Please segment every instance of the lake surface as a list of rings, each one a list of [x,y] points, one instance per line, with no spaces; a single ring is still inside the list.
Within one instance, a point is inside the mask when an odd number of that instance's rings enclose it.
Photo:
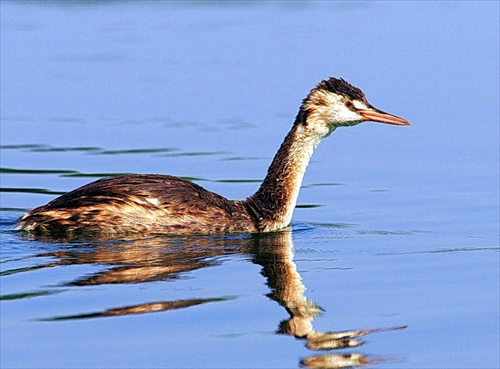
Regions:
[[[19,2],[1,1],[1,307],[0,366],[6,368],[332,368],[360,366],[378,368],[499,368],[499,2],[145,2],[111,1]],[[124,173],[165,173],[193,179],[196,183],[232,199],[245,198],[257,189],[273,156],[292,123],[302,99],[317,82],[329,76],[342,77],[365,92],[372,105],[410,120],[413,125],[405,128],[371,123],[335,131],[316,151],[305,178],[291,228],[272,235],[157,237],[145,234],[114,240],[77,240],[34,237],[13,231],[15,221],[24,211],[100,177]]]

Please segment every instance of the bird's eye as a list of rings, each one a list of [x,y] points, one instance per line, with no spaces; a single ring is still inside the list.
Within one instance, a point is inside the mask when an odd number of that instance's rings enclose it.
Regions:
[[[345,104],[346,107],[351,110],[355,110],[354,104],[350,101],[346,101]]]

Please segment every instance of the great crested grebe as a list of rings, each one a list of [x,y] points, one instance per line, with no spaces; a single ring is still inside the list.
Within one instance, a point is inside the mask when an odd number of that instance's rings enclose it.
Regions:
[[[144,232],[168,234],[214,234],[244,232],[254,233],[276,231],[290,224],[305,171],[315,147],[338,127],[356,125],[365,121],[371,121],[403,126],[411,125],[407,120],[381,111],[369,104],[363,92],[342,79],[330,78],[319,83],[303,101],[292,127],[271,163],[264,181],[256,192],[245,200],[231,201],[196,184],[173,176],[153,174],[139,175],[127,175],[97,180],[61,196],[40,207],[32,209],[19,218],[17,228],[38,233],[112,233]]]

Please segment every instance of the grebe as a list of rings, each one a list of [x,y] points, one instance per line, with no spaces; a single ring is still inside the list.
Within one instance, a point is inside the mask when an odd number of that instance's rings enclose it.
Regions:
[[[411,125],[407,120],[381,111],[369,104],[363,92],[342,79],[330,78],[320,82],[303,101],[290,131],[276,154],[260,187],[253,195],[244,200],[231,201],[196,184],[173,176],[153,174],[139,175],[127,175],[97,180],[61,196],[40,207],[32,209],[18,219],[17,228],[38,233],[104,233],[113,234],[135,232],[144,232],[168,234],[214,234],[242,232],[252,233],[276,231],[290,224],[305,171],[315,147],[338,127],[356,125],[365,121],[371,121],[403,126]]]

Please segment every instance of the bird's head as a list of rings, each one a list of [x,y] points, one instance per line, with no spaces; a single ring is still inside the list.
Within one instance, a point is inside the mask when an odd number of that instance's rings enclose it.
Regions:
[[[342,79],[337,79],[332,77],[319,83],[309,94],[304,100],[297,118],[297,122],[302,124],[317,132],[322,136],[326,136],[338,127],[345,126],[352,126],[366,121],[370,121],[403,126],[407,126],[411,123],[404,119],[377,109],[368,103],[364,94],[361,90],[351,85]]]

